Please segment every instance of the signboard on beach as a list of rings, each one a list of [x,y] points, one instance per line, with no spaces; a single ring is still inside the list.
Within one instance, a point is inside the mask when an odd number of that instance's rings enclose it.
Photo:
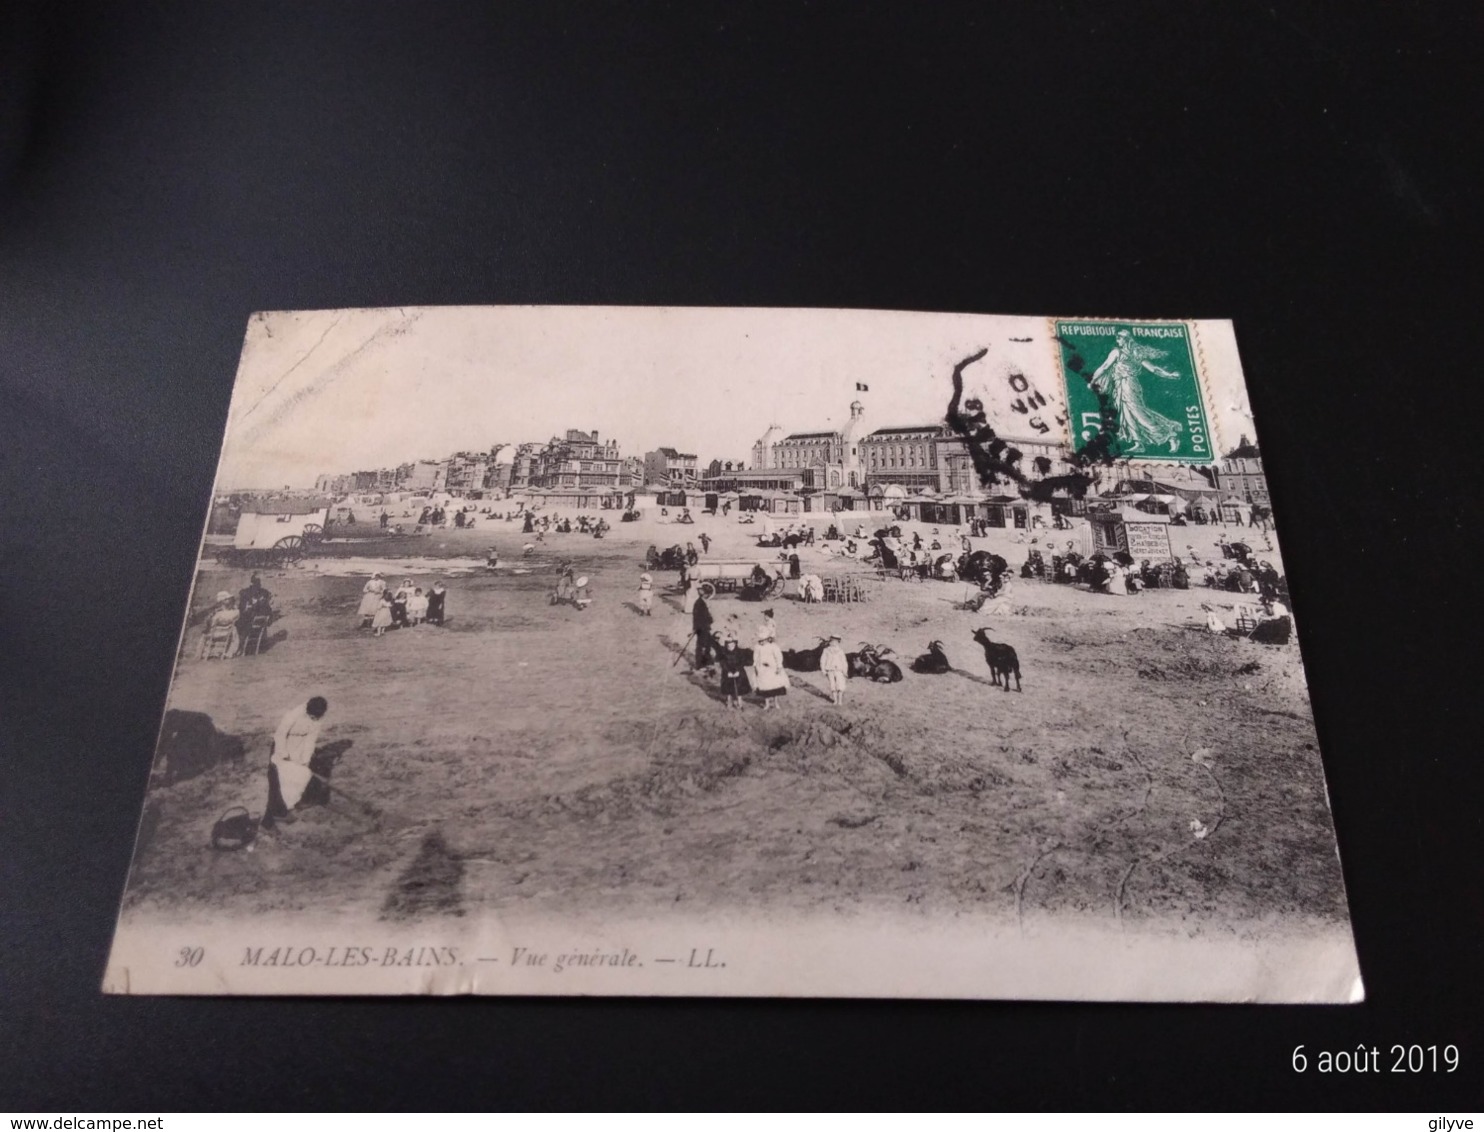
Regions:
[[[1111,515],[1097,515],[1089,516],[1093,537],[1093,549],[1110,555],[1120,551],[1128,553],[1136,561],[1163,562],[1173,557],[1168,532],[1168,520],[1161,517],[1139,515],[1136,519],[1127,512]]]

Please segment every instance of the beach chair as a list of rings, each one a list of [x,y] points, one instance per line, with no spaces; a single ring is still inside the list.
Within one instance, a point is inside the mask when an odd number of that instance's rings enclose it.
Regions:
[[[257,655],[261,650],[263,640],[267,629],[271,621],[270,616],[261,614],[253,617],[250,622],[242,644],[241,655]]]
[[[200,659],[229,659],[235,651],[236,631],[233,625],[229,625],[213,627],[208,626],[203,637],[200,653]]]

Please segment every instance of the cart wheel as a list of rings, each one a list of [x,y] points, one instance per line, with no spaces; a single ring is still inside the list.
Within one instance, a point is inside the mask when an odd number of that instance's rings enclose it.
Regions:
[[[310,523],[304,526],[302,532],[302,538],[305,545],[307,546],[321,542],[324,537],[324,529],[320,524]]]
[[[302,560],[305,555],[305,542],[301,536],[286,536],[275,543],[271,549],[272,559],[270,564],[274,566],[282,564],[295,564]]]

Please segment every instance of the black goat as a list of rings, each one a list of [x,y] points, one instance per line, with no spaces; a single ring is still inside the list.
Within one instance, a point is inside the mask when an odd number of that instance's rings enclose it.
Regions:
[[[785,670],[804,672],[820,672],[821,655],[829,640],[822,638],[819,643],[810,649],[788,649],[782,650],[783,666]]]
[[[882,648],[863,642],[858,652],[846,653],[848,676],[852,678],[864,678],[880,683],[889,683],[900,682],[904,677],[899,665],[887,658],[893,651],[888,648]]]
[[[929,643],[928,652],[919,656],[912,661],[910,666],[912,671],[923,674],[941,674],[949,672],[952,667],[946,655],[942,641],[934,640]]]
[[[1011,645],[991,641],[988,637],[986,627],[973,631],[972,638],[982,646],[987,664],[991,671],[992,684],[998,685],[1003,684],[1004,691],[1009,692],[1009,677],[1014,674],[1017,692],[1022,691],[1019,661],[1015,650]]]

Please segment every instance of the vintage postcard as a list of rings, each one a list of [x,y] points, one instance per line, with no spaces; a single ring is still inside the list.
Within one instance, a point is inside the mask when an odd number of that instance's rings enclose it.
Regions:
[[[829,310],[542,308],[395,309],[262,313],[250,320],[105,990],[138,994],[441,994],[920,997],[1349,1003],[1363,995],[1318,745],[1264,466],[1230,323],[1210,320],[1029,317]]]

